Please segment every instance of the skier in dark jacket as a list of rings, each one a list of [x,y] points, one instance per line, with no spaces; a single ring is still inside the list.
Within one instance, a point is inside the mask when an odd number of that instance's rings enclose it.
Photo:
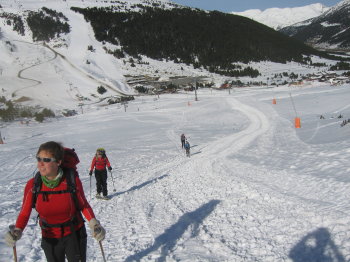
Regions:
[[[181,140],[182,148],[184,148],[186,138],[184,134],[181,135]]]
[[[190,142],[189,144],[188,140],[186,140],[184,147],[186,151],[186,156],[189,157],[190,157]]]
[[[96,152],[96,154],[92,161],[90,170],[89,175],[91,176],[94,169],[95,169],[95,173],[96,183],[97,194],[96,197],[100,197],[101,192],[103,193],[103,197],[104,199],[108,199],[107,180],[107,174],[106,165],[108,169],[111,172],[112,168],[108,159],[106,155],[105,150],[104,148],[98,148]]]

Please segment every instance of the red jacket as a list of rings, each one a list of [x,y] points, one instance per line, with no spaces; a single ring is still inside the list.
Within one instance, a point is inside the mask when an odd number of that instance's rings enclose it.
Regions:
[[[92,161],[90,171],[93,171],[94,167],[95,168],[98,170],[105,170],[107,165],[109,167],[111,166],[109,161],[107,157],[103,157],[99,158],[95,156]]]
[[[58,224],[63,223],[69,220],[77,214],[75,205],[70,193],[65,193],[61,194],[46,194],[47,200],[43,202],[43,194],[38,194],[36,205],[36,209],[40,217],[40,221],[43,220],[49,224]],[[33,196],[32,190],[34,185],[34,177],[27,182],[24,192],[22,207],[16,222],[16,227],[24,230],[28,222],[32,210]],[[80,207],[85,218],[89,221],[93,218],[95,218],[93,211],[86,199],[84,193],[81,181],[77,175],[76,178],[76,192],[79,204]],[[58,227],[54,227],[52,228],[42,229],[42,236],[49,238],[62,238],[62,230]],[[55,189],[48,188],[43,182],[41,190],[44,191],[59,191],[67,189],[67,183],[65,177]],[[83,226],[84,222],[79,215],[78,223],[74,226],[76,231]],[[72,233],[69,226],[63,228],[63,237]]]

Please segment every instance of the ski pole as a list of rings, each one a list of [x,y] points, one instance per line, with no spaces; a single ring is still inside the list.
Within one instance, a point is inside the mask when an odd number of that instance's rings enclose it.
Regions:
[[[102,241],[99,241],[99,243],[101,251],[103,257],[103,261],[106,262],[106,260],[103,248],[102,243]]]
[[[91,192],[92,188],[91,190],[91,175],[90,178],[90,201],[92,199]]]
[[[14,262],[15,262],[19,261],[17,259],[17,257],[16,244],[15,246],[14,244],[13,249]],[[13,231],[15,227],[14,225],[10,225],[9,227],[10,231]]]
[[[13,248],[14,262],[17,262],[18,260],[17,261],[17,257],[16,244]]]
[[[111,176],[114,190],[115,193],[116,191],[114,183],[114,179],[112,173],[112,171],[110,171]]]

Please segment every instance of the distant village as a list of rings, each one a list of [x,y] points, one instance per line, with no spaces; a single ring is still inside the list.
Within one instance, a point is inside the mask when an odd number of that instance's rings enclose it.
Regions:
[[[179,90],[192,91],[197,87],[202,88],[224,89],[241,88],[252,86],[265,86],[272,87],[281,85],[298,86],[307,85],[312,82],[323,82],[328,83],[331,85],[341,85],[346,83],[350,83],[350,76],[342,75],[332,72],[321,72],[323,73],[309,74],[298,79],[289,82],[285,80],[283,83],[277,83],[271,80],[271,83],[267,82],[258,82],[244,83],[238,80],[234,81],[230,81],[228,80],[223,83],[218,84],[213,82],[213,80],[209,77],[205,77],[201,76],[197,77],[173,77],[168,80],[160,80],[159,77],[152,77],[143,75],[133,76],[130,75],[126,76],[127,82],[130,86],[136,89],[140,93],[150,94],[169,93],[173,93]]]
[[[323,82],[327,82],[331,84],[332,85],[339,85],[347,83],[350,83],[350,76],[338,75],[337,73],[331,72],[333,73],[327,72],[329,73],[325,73],[313,74],[309,75],[301,80],[296,82],[293,82],[289,85],[298,84],[302,84],[306,82],[316,82],[314,81]]]

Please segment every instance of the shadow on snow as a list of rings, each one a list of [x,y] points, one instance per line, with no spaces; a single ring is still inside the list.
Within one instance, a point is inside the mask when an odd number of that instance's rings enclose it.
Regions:
[[[201,151],[198,151],[193,153],[190,155],[194,155],[202,153]]]
[[[345,262],[344,258],[332,240],[329,231],[325,228],[320,228],[310,233],[300,240],[292,249],[289,254],[289,257],[295,262]]]
[[[155,240],[152,246],[129,257],[124,261],[128,262],[135,261],[140,261],[144,257],[155,251],[161,247],[160,257],[155,261],[160,262],[165,262],[167,256],[172,250],[176,245],[177,242],[190,226],[192,226],[191,237],[196,237],[199,232],[199,227],[206,217],[209,216],[220,202],[219,200],[211,200],[211,201],[203,205],[194,211],[186,213],[180,217],[177,223],[171,226],[165,230],[163,234],[159,235]]]
[[[110,195],[110,198],[112,198],[116,196],[131,192],[132,191],[134,191],[142,188],[148,185],[149,184],[156,182],[159,180],[160,180],[170,175],[166,174],[148,181],[145,182],[139,185],[131,187],[131,188],[125,191],[115,193]]]

